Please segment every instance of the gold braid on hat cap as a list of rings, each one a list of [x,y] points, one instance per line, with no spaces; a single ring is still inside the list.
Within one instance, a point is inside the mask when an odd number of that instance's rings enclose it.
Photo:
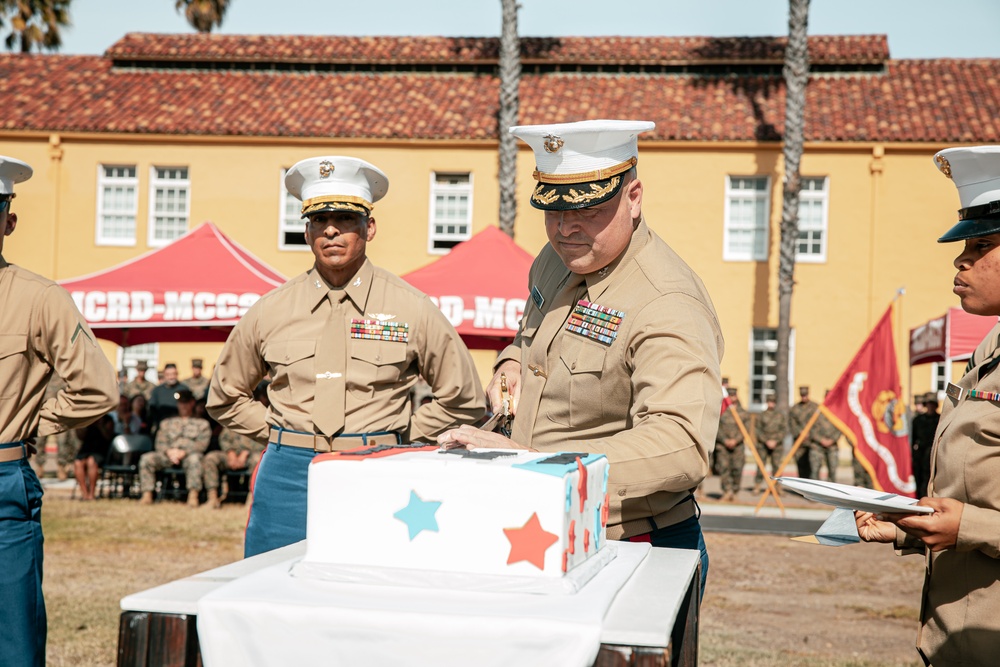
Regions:
[[[633,157],[626,161],[610,167],[587,172],[570,174],[549,174],[540,172],[537,168],[533,173],[533,178],[540,183],[555,184],[574,184],[607,179],[629,170],[637,164],[637,158]]]
[[[358,197],[343,195],[327,195],[303,200],[301,212],[303,216],[313,212],[327,208],[327,205],[332,203],[337,205],[340,209],[358,212],[366,215],[370,213],[373,208],[373,204],[365,199]]]

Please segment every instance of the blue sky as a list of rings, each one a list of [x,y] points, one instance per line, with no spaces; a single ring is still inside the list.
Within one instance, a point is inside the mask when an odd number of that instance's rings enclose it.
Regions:
[[[234,34],[427,35],[472,36],[498,35],[500,27],[500,0],[383,0],[349,3],[338,0],[233,0],[221,33]],[[627,3],[604,0],[519,0],[522,7],[518,19],[522,36],[614,35],[721,36],[746,35],[783,35],[787,33],[787,0],[631,0]],[[811,0],[809,34],[888,34],[891,55],[897,58],[968,57],[1000,58],[1000,3],[996,0]],[[191,32],[185,21],[174,9],[175,0],[73,0],[70,12],[74,27],[64,30],[64,54],[100,54],[127,32]]]

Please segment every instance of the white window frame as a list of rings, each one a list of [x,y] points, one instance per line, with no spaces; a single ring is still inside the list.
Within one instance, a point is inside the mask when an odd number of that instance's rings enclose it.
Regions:
[[[931,381],[930,386],[932,391],[939,395],[946,390],[951,379],[953,370],[952,366],[952,362],[950,359],[943,362],[934,362],[930,364]]]
[[[189,166],[171,165],[152,165],[150,169],[149,202],[149,218],[147,242],[150,247],[164,247],[190,230],[191,202],[191,175]],[[184,199],[185,212],[183,216],[179,215],[161,215],[156,209],[156,190],[162,187],[183,188],[185,194]],[[156,239],[157,222],[159,217],[185,217],[183,232],[177,236],[167,239]],[[182,179],[176,179],[158,178],[157,169],[185,169],[188,178]]]
[[[305,232],[305,220],[301,218],[301,202],[289,193],[285,186],[285,176],[288,168],[279,169],[280,180],[280,189],[278,219],[278,249],[295,252],[310,252],[308,241],[300,244],[287,243],[285,239],[286,233]],[[290,219],[288,205],[290,201],[295,203],[295,224]]]
[[[95,244],[101,246],[112,246],[131,247],[136,245],[136,232],[138,208],[138,190],[139,182],[137,164],[111,164],[99,163],[97,167],[97,205],[95,231]],[[123,209],[112,209],[105,200],[104,191],[106,186],[118,186],[132,189],[134,202],[131,210]],[[132,216],[132,233],[130,238],[107,236],[105,232],[105,215],[126,216]],[[130,177],[124,176],[108,176],[105,171],[109,169],[131,169],[134,175]]]
[[[428,253],[443,255],[449,253],[451,248],[435,248],[435,242],[462,242],[470,239],[472,235],[472,221],[474,182],[474,174],[470,171],[443,170],[430,172],[430,188],[428,224]],[[440,234],[435,233],[437,199],[439,195],[446,195],[451,193],[467,196],[467,216],[464,222],[456,222],[456,224],[465,224],[466,233]],[[437,182],[437,177],[449,175],[462,176],[468,176],[468,183],[459,185],[441,184]]]
[[[726,175],[725,180],[725,201],[724,210],[723,261],[766,261],[768,256],[771,209],[771,180],[769,176],[753,175]],[[757,201],[762,200],[763,204],[764,218],[761,226],[757,229],[755,220],[754,234],[751,244],[751,249],[749,253],[735,251],[731,246],[731,234],[736,228],[732,220],[732,199],[738,196],[747,197],[753,202],[755,210]],[[764,188],[760,190],[750,190],[733,188],[732,182],[741,179],[764,180]],[[757,233],[763,235],[758,245]]]
[[[150,382],[158,383],[157,370],[159,366],[159,343],[147,343],[123,348],[118,346],[117,359],[117,368],[126,370],[129,381],[134,380],[137,374],[136,365],[139,360],[147,361],[148,365],[146,377]]]
[[[748,371],[749,385],[745,394],[747,403],[747,409],[753,411],[762,411],[766,409],[766,401],[764,396],[755,394],[754,383],[757,379],[761,379],[764,387],[769,382],[773,385],[778,376],[771,374],[758,375],[754,373],[755,353],[762,348],[770,352],[772,357],[776,357],[777,351],[777,327],[751,327],[749,339],[749,366]],[[795,330],[791,331],[789,342],[788,387],[794,386],[793,375],[795,352]],[[774,340],[764,340],[758,341],[756,334],[759,331],[773,331],[775,336]]]
[[[801,211],[801,206],[803,202],[821,201],[821,212],[820,243],[821,249],[819,253],[801,253],[798,248],[799,239],[796,239],[796,263],[826,263],[827,259],[828,220],[829,196],[829,177],[809,177],[803,176],[801,181],[823,181],[823,190],[800,190],[800,205],[799,228],[801,234],[802,230],[801,224],[802,220]]]

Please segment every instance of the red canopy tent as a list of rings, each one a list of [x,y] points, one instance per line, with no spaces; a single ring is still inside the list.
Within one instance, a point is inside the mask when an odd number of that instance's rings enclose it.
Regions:
[[[909,353],[911,366],[928,363],[968,359],[991,328],[997,324],[998,318],[972,315],[957,307],[952,307],[942,316],[931,320],[920,326],[910,330],[910,340]]]
[[[449,254],[422,268],[405,275],[403,279],[430,296],[450,321],[470,348],[500,350],[509,344],[516,332],[526,303],[528,271],[533,260],[532,255],[515,244],[512,239],[495,227],[490,226],[466,241],[455,246]]]
[[[97,336],[124,346],[155,342],[223,342],[239,319],[262,295],[285,282],[285,277],[230,240],[212,223],[206,222],[168,245],[103,271],[59,282],[69,292]]]

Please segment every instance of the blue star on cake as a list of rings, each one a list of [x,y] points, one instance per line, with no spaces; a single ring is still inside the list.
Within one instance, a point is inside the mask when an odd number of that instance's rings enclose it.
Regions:
[[[438,532],[438,526],[434,515],[442,503],[438,501],[424,501],[411,489],[409,501],[406,506],[393,514],[393,516],[406,524],[409,532],[409,537],[411,541],[422,531],[426,530]]]

